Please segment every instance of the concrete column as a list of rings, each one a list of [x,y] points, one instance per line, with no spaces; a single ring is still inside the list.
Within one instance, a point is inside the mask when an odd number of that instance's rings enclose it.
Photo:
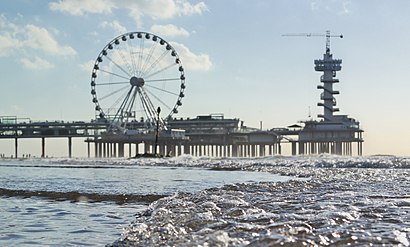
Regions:
[[[259,156],[261,157],[265,156],[265,145],[264,144],[260,144],[259,147]]]
[[[304,143],[303,142],[299,142],[298,144],[299,148],[298,152],[299,150],[298,154],[300,155],[303,155],[304,151]]]
[[[98,142],[97,146],[98,144],[98,146],[97,150],[98,149],[97,157],[100,158],[102,157],[102,143],[100,142]]]
[[[165,144],[160,144],[159,147],[159,154],[162,155],[166,155],[166,149]]]
[[[90,142],[87,142],[87,148],[88,146],[87,150],[88,158],[90,158]]]
[[[202,145],[198,145],[199,149],[199,152],[197,156],[203,156],[203,152],[204,146]]]
[[[169,155],[168,154],[172,156],[176,156],[176,147],[174,143],[172,143],[168,145],[167,148],[167,153],[165,154]]]
[[[233,144],[232,147],[232,157],[238,157],[238,145],[237,144]]]
[[[98,156],[98,144],[95,140],[94,145],[94,155],[96,159]]]
[[[144,153],[149,153],[149,144],[146,142],[144,142]]]
[[[291,152],[293,156],[296,155],[297,151],[297,144],[294,140],[292,143],[291,141]]]
[[[256,146],[257,145],[254,144],[250,145],[251,157],[256,157],[257,151],[256,150]]]
[[[341,143],[339,142],[334,143],[336,144],[336,153],[337,155],[341,155]]]
[[[362,142],[359,142],[359,156],[362,156],[363,154],[363,149]]]
[[[125,143],[121,143],[117,144],[119,145],[118,150],[119,148],[118,153],[119,151],[119,157],[124,157],[124,149]]]
[[[183,145],[184,153],[184,154],[188,154],[186,155],[191,154],[190,149],[190,145],[189,144],[185,144]]]

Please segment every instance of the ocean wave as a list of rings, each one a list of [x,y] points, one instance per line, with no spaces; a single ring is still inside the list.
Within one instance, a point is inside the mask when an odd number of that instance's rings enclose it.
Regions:
[[[210,166],[225,167],[237,167],[248,170],[256,170],[261,169],[275,173],[279,173],[310,178],[303,180],[293,180],[286,182],[264,182],[249,184],[244,183],[225,185],[219,188],[208,189],[195,193],[179,193],[153,202],[145,212],[138,215],[135,220],[125,229],[121,238],[109,246],[152,246],[156,245],[179,246],[183,245],[204,246],[270,246],[274,245],[295,246],[350,245],[383,245],[410,246],[410,170],[408,170],[408,158],[386,157],[344,157],[322,156],[317,157],[243,160],[235,162],[214,159],[210,159],[205,163]]]
[[[24,197],[22,198],[37,197],[44,198],[52,200],[60,201],[83,202],[94,202],[109,201],[114,202],[118,204],[131,203],[144,203],[148,204],[166,196],[167,195],[160,195],[150,194],[146,195],[124,194],[110,194],[88,193],[73,191],[68,192],[50,191],[26,190],[20,190],[12,189],[0,188],[0,197]]]
[[[144,158],[138,159],[116,158],[53,158],[39,159],[13,160],[9,160],[8,164],[19,165],[36,166],[71,167],[98,168],[138,165],[147,166],[157,166],[194,167],[209,168],[213,169],[252,170],[262,170],[266,167],[305,167],[328,168],[354,168],[399,169],[410,169],[410,157],[380,155],[356,157],[331,155],[325,154],[324,155],[306,156],[272,156],[245,158],[238,158],[232,157],[228,158],[222,157],[197,157],[189,155],[184,155],[176,157],[164,158]]]

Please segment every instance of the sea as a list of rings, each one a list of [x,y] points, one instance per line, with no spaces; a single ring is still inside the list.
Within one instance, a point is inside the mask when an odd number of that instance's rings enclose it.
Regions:
[[[0,246],[410,246],[410,157],[382,156],[349,157],[329,155],[287,157],[283,156],[248,158],[228,158],[196,157],[186,155],[178,157],[155,159],[82,159],[78,158],[16,159],[0,159]]]

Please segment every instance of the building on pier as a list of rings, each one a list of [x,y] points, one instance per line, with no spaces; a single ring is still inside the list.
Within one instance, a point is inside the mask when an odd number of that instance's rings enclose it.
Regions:
[[[251,157],[280,154],[281,150],[280,136],[276,132],[270,131],[264,131],[243,126],[243,122],[238,119],[225,119],[223,114],[211,114],[209,115],[202,115],[195,118],[176,118],[168,120],[167,125],[167,130],[163,130],[159,132],[158,145],[155,147],[155,132],[151,131],[132,133],[134,132],[117,133],[113,134],[108,132],[102,134],[96,138],[89,138],[85,141],[89,143],[94,143],[96,157],[122,157],[127,156],[132,157],[138,154],[145,153],[154,153],[156,150],[159,154],[177,156],[185,154],[196,156],[232,157]],[[134,123],[130,128],[136,130],[138,123]]]
[[[281,150],[280,145],[280,139],[277,134],[271,131],[264,131],[244,126],[242,121],[238,119],[226,119],[223,114],[209,114],[195,117],[197,118],[177,119],[169,120],[168,123],[171,128],[180,129],[184,130],[186,135],[189,139],[185,146],[185,153],[198,156],[206,155],[209,156],[219,156],[250,157],[280,154]]]

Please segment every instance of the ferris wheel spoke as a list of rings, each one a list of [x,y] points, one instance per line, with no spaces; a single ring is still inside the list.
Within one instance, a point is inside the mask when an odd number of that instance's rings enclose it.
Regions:
[[[146,88],[147,93],[148,93],[159,102],[164,106],[170,110],[172,110],[172,107],[170,107],[158,97],[154,94],[148,90]]]
[[[158,79],[150,80],[145,80],[145,82],[158,82],[173,81],[179,81],[182,79],[178,78],[169,78],[165,79],[166,78],[162,79]]]
[[[108,61],[109,60],[118,68],[128,76],[131,77],[131,75],[123,68],[116,62],[114,60],[107,56]]]
[[[126,58],[123,51],[125,50],[123,49],[121,49],[117,47],[116,50],[119,55],[124,63],[124,66],[128,68],[130,76],[131,75],[133,74],[133,70],[129,63],[128,59],[126,59]]]
[[[145,111],[147,116],[151,121],[155,119],[155,116],[156,112],[154,107],[152,103],[149,99],[145,91],[144,91],[140,89],[139,92],[140,99],[142,103],[144,110]]]
[[[150,85],[144,85],[147,87],[153,88],[160,91],[170,94],[177,96],[179,96],[179,94],[173,92],[157,87]]]
[[[151,46],[146,59],[145,60],[141,70],[143,74],[145,74],[144,72],[147,67],[150,63],[151,60],[153,56],[153,52],[154,52],[156,48],[158,43],[155,42],[152,46]]]
[[[119,74],[108,71],[107,71],[100,69],[100,71],[105,73],[113,75],[127,80],[130,79],[124,76],[120,75]]]
[[[109,93],[110,94],[106,94],[106,95],[99,98],[100,101],[101,99],[101,101],[120,92],[129,87],[128,84],[127,86],[120,88],[114,91]]]
[[[147,74],[149,75],[154,68],[160,64],[160,63],[168,52],[168,50],[165,50],[154,62],[150,64],[150,66],[145,70],[144,68],[143,73],[143,75],[147,75]]]
[[[129,55],[131,58],[132,65],[133,67],[133,71],[132,75],[136,75],[137,71],[136,63],[134,55],[135,51],[134,53],[135,48],[132,43],[130,38],[129,40],[128,38],[127,46],[128,44]]]
[[[114,82],[100,83],[96,84],[96,86],[101,86],[110,85],[125,84],[129,83],[129,81],[125,81],[127,82]]]
[[[127,113],[128,117],[130,113],[131,113],[134,106],[135,101],[137,92],[137,90],[133,90],[133,92],[129,101],[128,100],[128,105],[124,108],[126,108],[126,111],[128,114]]]
[[[123,116],[124,110],[127,105],[128,103],[129,105],[129,99],[131,95],[134,88],[135,87],[131,87],[129,91],[127,93],[119,108],[118,109],[114,119],[119,118],[121,118],[122,120]]]
[[[147,79],[151,77],[167,70],[175,66],[175,63],[172,63],[168,65],[146,76],[143,78]]]
[[[121,101],[122,103],[123,99],[127,97],[128,91],[124,91],[126,92],[123,92],[120,96],[116,98],[116,100],[112,102],[110,109],[117,109],[122,107],[119,107]]]
[[[143,59],[144,53],[144,38],[141,38],[140,45],[138,63],[137,67],[138,71],[136,72],[138,72],[138,76],[141,76],[142,74],[142,66],[141,68],[142,64],[141,63]]]

